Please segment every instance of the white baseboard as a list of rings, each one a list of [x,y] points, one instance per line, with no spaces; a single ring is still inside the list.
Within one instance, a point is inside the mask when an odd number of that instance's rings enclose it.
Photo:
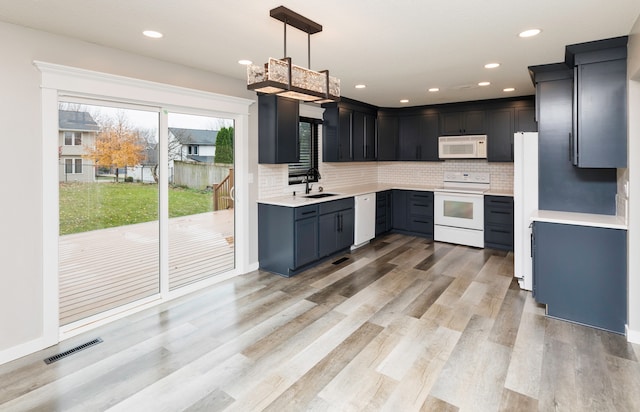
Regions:
[[[7,363],[22,357],[46,348],[47,346],[43,337],[36,339],[16,346],[0,351],[0,365]]]
[[[640,344],[640,331],[634,330],[629,329],[628,325],[626,325],[625,324],[627,341],[631,343]]]
[[[247,270],[246,273],[250,273],[251,272],[259,269],[259,262],[253,262],[255,263],[251,263],[247,266]]]

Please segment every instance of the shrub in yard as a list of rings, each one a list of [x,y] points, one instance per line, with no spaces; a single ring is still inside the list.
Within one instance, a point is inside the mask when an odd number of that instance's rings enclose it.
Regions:
[[[134,180],[135,179],[131,176],[126,176],[128,177],[125,177],[124,181],[128,183],[132,183]]]

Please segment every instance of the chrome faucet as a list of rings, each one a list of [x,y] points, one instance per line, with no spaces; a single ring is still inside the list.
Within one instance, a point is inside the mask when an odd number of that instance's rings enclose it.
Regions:
[[[318,181],[321,177],[321,176],[317,168],[313,167],[309,169],[308,169],[305,176],[305,194],[309,194],[310,192],[310,187],[309,183],[310,177],[310,173],[314,172],[313,173],[317,178]]]

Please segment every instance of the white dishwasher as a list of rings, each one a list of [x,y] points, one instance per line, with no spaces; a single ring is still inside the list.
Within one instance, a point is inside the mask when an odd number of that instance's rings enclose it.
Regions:
[[[355,249],[364,245],[375,237],[375,225],[376,203],[376,193],[369,193],[367,194],[359,195],[354,197],[355,207],[355,220],[354,243],[351,249]]]

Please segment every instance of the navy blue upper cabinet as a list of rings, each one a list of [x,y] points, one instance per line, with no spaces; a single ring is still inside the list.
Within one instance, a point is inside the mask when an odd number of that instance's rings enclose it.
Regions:
[[[574,68],[573,91],[573,126],[571,144],[572,161],[575,166],[586,168],[625,168],[627,164],[627,110],[626,105],[627,95],[626,88],[627,76],[626,72],[627,36],[567,46],[566,51],[566,63]]]
[[[536,85],[536,109],[538,118],[539,138],[538,144],[539,150],[539,209],[612,215],[616,212],[615,198],[617,187],[616,168],[577,168],[572,165],[570,156],[571,148],[570,142],[572,127],[572,95],[573,73],[563,62],[562,63],[529,67]]]
[[[299,101],[274,95],[258,95],[258,101],[259,105],[258,109],[259,125],[259,163],[273,164],[290,163],[295,163],[299,162],[299,149],[298,151],[299,140],[298,136],[299,130]]]
[[[438,161],[438,113],[432,110],[430,111],[421,111],[413,113],[405,113],[399,116],[398,156],[397,160],[406,161]]]
[[[467,111],[463,111],[445,112],[441,113],[441,135],[465,135],[486,134],[486,113],[482,110],[469,110]]]
[[[323,162],[376,161],[439,161],[438,150],[438,137],[442,135],[487,134],[489,138],[488,161],[513,161],[512,149],[513,133],[517,131],[537,131],[533,96],[524,96],[516,98],[496,99],[480,101],[399,108],[378,108],[343,97],[340,102],[323,104],[324,111],[323,136]]]
[[[363,103],[344,98],[339,102],[323,104],[324,111],[323,120],[323,161],[330,162],[371,161],[376,160],[376,120],[377,108]]]
[[[352,135],[353,161],[372,161],[376,159],[375,152],[376,124],[376,118],[374,114],[357,111],[353,111]]]
[[[519,99],[500,104],[496,106],[489,106],[486,113],[487,125],[486,129],[488,150],[486,159],[490,162],[513,162],[513,139],[514,133],[519,131],[526,132],[533,132],[537,131],[537,125],[535,119],[535,112],[534,101],[531,99]]]
[[[390,113],[380,110],[378,114],[377,122],[378,126],[376,144],[377,142],[377,160],[382,161],[393,161],[398,160],[397,153],[398,148],[399,116],[394,113]]]
[[[488,149],[487,156],[487,160],[491,162],[513,162],[513,149],[514,121],[515,112],[513,108],[505,108],[501,109],[490,110],[487,112],[488,124],[488,128],[487,133],[488,137],[487,142]]]

